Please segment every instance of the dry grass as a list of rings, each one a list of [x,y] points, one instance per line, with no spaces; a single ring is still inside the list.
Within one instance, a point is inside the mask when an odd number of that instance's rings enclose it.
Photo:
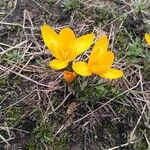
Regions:
[[[149,0],[139,1],[135,0],[121,1],[111,0],[93,0],[71,1],[66,0],[62,1],[58,0],[25,0],[27,1],[16,0],[12,1],[2,0],[0,3],[0,118],[0,149],[25,150],[23,149],[34,150],[55,150],[59,149],[66,150],[101,150],[113,150],[118,149],[129,150],[150,150],[150,81],[149,77],[150,73],[150,50],[143,39],[144,32],[150,32],[150,4]],[[47,64],[52,57],[45,47],[41,37],[40,27],[45,20],[58,31],[65,26],[71,26],[75,31],[78,36],[88,32],[93,32],[98,35],[105,31],[109,35],[110,43],[110,48],[114,50],[116,54],[116,62],[113,66],[124,69],[125,74],[122,79],[111,81],[100,79],[94,76],[90,78],[77,78],[74,84],[69,86],[62,80],[62,71],[57,72],[48,68]],[[87,51],[84,56],[77,58],[87,60],[89,53]],[[133,44],[137,42],[137,47]],[[141,47],[139,51],[137,49]]]

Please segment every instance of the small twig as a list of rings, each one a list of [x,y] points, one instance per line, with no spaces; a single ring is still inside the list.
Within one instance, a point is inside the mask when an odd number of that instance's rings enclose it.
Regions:
[[[13,9],[1,20],[2,22],[15,10],[17,5],[17,0],[15,0]]]
[[[7,71],[15,74],[21,77],[34,83],[41,86],[45,87],[49,87],[50,86],[40,83],[39,82],[32,79],[17,72],[9,69],[5,67],[0,65],[0,70],[5,71]]]
[[[0,137],[9,147],[10,145],[6,139],[0,134]]]
[[[22,45],[28,42],[28,40],[26,40],[14,46],[12,46],[6,50],[1,52],[0,51],[0,55],[2,55],[16,48],[18,48]]]
[[[72,94],[72,92],[68,94],[62,102],[62,103],[55,108],[54,107],[53,111],[52,111],[48,114],[50,115],[60,108],[66,101],[71,94]]]
[[[122,145],[111,148],[105,149],[103,150],[113,150],[121,148],[129,145],[132,144],[136,143],[136,141],[131,141],[133,142],[130,142],[123,144]]]
[[[32,0],[32,1],[45,11],[49,14],[51,15],[51,13],[45,8],[36,1],[34,0]]]
[[[145,104],[141,114],[135,126],[130,135],[130,141],[134,140],[133,139],[133,136],[135,132],[140,121],[142,117],[144,112],[145,112],[146,106],[146,104]]]
[[[14,26],[18,26],[22,28],[29,29],[31,29],[31,27],[23,27],[23,25],[17,23],[13,23],[5,22],[0,21],[0,24],[5,25]],[[32,28],[35,29],[39,30],[38,26],[37,28]]]
[[[17,104],[24,100],[36,91],[34,90],[31,92],[23,98],[19,100],[15,103],[14,102],[11,106],[10,104],[9,106],[2,109],[0,110],[3,111],[7,109],[11,108]]]

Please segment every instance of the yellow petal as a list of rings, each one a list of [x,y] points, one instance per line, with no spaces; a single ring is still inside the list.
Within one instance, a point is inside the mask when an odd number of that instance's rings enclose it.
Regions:
[[[145,37],[144,35],[145,40],[150,47],[150,35],[147,33],[145,33]]]
[[[108,67],[111,67],[114,60],[114,53],[111,51],[107,51],[106,53],[102,54],[98,61],[98,65],[104,65]]]
[[[89,69],[88,66],[89,65],[85,62],[79,61],[81,62],[78,62],[74,63],[72,67],[74,71],[78,74],[82,76],[88,76],[92,75],[92,74]]]
[[[112,51],[108,51],[103,54],[101,56],[97,61],[97,62],[94,63],[96,64],[92,63],[88,63],[89,68],[92,73],[99,74],[104,72],[110,68],[111,68],[112,64],[114,60],[114,53]]]
[[[54,69],[57,70],[63,69],[64,68],[68,66],[68,62],[61,60],[57,59],[53,59],[55,60],[50,61],[49,66]]]
[[[99,74],[107,71],[108,69],[109,68],[105,65],[92,65],[90,66],[89,67],[90,71],[95,74]]]
[[[41,33],[45,44],[49,49],[53,56],[57,58],[61,58],[58,56],[60,56],[58,50],[58,35],[49,25],[45,24],[41,27]]]
[[[94,47],[93,46],[93,51],[97,50],[101,50],[102,52],[100,53],[105,52],[107,51],[109,42],[106,34],[104,34],[100,36],[97,41]]]
[[[91,45],[92,44],[95,37],[94,34],[90,33],[92,34],[87,34],[80,37],[76,39],[75,40],[74,50],[77,54],[78,55],[82,53],[88,49]]]
[[[65,58],[66,61],[70,62],[74,60],[76,60],[74,59],[78,56],[77,55],[74,51],[70,51],[66,57]]]
[[[97,60],[98,59],[102,56],[101,55],[107,51],[109,42],[106,34],[102,35],[98,38],[98,39],[93,48],[89,58],[89,63],[95,63]]]
[[[59,34],[59,45],[63,58],[65,58],[70,52],[71,51],[73,50],[73,46],[75,41],[75,34],[74,33],[70,28],[66,27],[67,28],[62,29]]]
[[[107,72],[100,74],[99,75],[100,77],[110,79],[114,79],[119,78],[123,76],[123,71],[117,69],[111,68],[107,70]]]

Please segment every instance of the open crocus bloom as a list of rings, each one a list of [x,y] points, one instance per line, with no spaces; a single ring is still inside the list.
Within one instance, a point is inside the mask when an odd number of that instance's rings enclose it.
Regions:
[[[57,70],[63,69],[63,68],[67,67],[69,62],[73,61],[77,56],[85,51],[90,47],[93,42],[94,38],[94,34],[87,34],[80,37],[76,38],[74,32],[68,27],[63,28],[58,35],[49,25],[45,24],[41,27],[42,36],[45,44],[47,46],[51,53],[56,59],[50,61],[49,66],[54,69]]]
[[[148,45],[150,46],[150,35],[147,33],[146,32],[144,38]]]
[[[123,72],[120,70],[112,68],[111,67],[114,60],[114,53],[111,51],[107,51],[109,42],[107,36],[105,35],[101,35],[103,36],[100,36],[93,48],[91,53],[89,57],[88,63],[81,61],[77,62],[73,64],[73,70],[78,74],[82,76],[89,76],[93,74],[93,73],[98,75],[103,78],[112,79],[121,78],[119,77],[123,76]]]

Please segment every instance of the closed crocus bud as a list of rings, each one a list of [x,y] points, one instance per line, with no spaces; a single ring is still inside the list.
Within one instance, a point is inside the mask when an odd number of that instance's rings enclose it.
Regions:
[[[76,76],[75,72],[65,71],[64,70],[63,77],[63,78],[66,82],[70,84],[72,82]]]

